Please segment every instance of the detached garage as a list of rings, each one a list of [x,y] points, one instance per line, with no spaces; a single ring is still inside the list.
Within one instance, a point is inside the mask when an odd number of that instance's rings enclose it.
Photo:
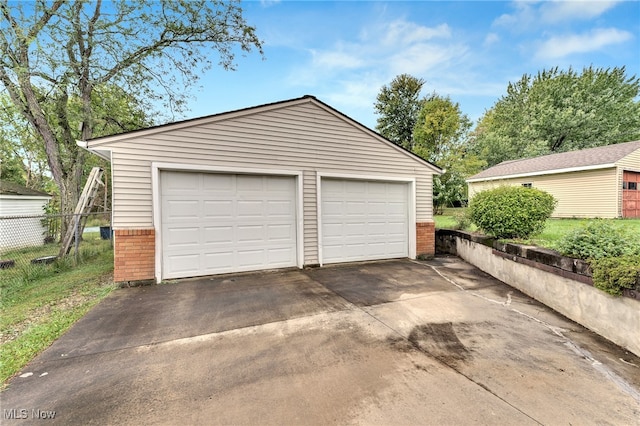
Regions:
[[[112,162],[113,219],[115,258],[114,280],[118,282],[170,279],[277,268],[313,266],[334,263],[431,255],[435,252],[432,207],[432,175],[441,173],[440,169],[407,151],[313,97],[306,97],[80,142],[81,146]]]

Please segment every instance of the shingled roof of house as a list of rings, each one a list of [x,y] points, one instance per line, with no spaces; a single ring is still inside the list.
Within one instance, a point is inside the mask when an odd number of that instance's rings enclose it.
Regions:
[[[613,167],[615,163],[637,150],[640,150],[640,141],[634,141],[580,150],[547,155],[531,158],[507,161],[500,163],[481,172],[467,179],[468,182],[499,179],[522,176],[526,176],[585,170],[608,167]]]
[[[0,195],[27,196],[34,196],[51,197],[51,195],[37,190],[31,189],[19,184],[5,180],[0,180]]]

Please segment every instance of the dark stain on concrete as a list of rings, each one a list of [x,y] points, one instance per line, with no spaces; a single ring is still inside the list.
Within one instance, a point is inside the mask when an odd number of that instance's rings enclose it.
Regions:
[[[454,366],[461,362],[465,362],[470,356],[470,352],[460,340],[454,328],[453,323],[430,323],[414,327],[407,340],[415,347],[426,354],[449,366]]]

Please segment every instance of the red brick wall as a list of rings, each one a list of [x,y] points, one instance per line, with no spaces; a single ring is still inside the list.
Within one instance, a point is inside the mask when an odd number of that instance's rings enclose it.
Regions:
[[[419,256],[423,255],[428,256],[433,256],[435,253],[435,222],[423,222],[421,223],[416,223],[416,255]]]
[[[153,279],[155,275],[155,234],[153,229],[126,229],[122,230],[115,230],[114,282],[135,281],[140,281]]]

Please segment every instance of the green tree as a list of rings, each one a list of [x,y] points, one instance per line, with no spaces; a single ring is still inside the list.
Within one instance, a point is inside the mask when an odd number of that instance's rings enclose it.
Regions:
[[[466,114],[462,113],[459,104],[454,102],[449,98],[433,93],[423,101],[413,132],[413,152],[428,160],[436,163],[465,144],[467,134],[471,126],[471,122]]]
[[[2,153],[3,165],[1,171],[2,178],[59,196],[52,182],[47,165],[47,159],[44,145],[35,130],[13,106],[8,96],[0,94],[0,120],[3,124],[0,128],[0,149]],[[95,116],[93,135],[97,137],[129,131],[152,125],[154,116],[148,113],[143,104],[117,86],[101,86],[95,88],[92,97],[92,106]],[[75,96],[70,96],[68,103],[68,114],[70,126],[77,129],[82,124],[82,102]],[[86,177],[93,166],[101,166],[109,176],[110,168],[106,161],[95,156],[87,156],[82,176]],[[48,115],[55,113],[55,105],[43,103],[44,112]],[[99,198],[105,200],[108,194],[101,193]],[[64,151],[64,145],[59,148]]]
[[[262,55],[262,47],[253,27],[246,23],[238,3],[219,0],[165,1],[87,1],[42,0],[20,3],[0,0],[0,80],[16,109],[28,123],[43,146],[51,174],[60,190],[63,211],[72,211],[79,196],[86,155],[76,144],[77,139],[85,140],[95,136],[100,127],[110,120],[96,108],[99,98],[96,91],[109,87],[116,87],[145,101],[145,111],[154,102],[164,101],[169,110],[180,112],[184,106],[186,87],[193,85],[202,70],[210,67],[215,59],[224,69],[234,69],[236,54],[257,49]]]
[[[609,68],[605,69],[589,67],[579,73],[570,68],[566,71],[556,68],[541,71],[536,76],[524,75],[518,82],[508,84],[507,92],[480,120],[474,134],[474,149],[491,166],[503,161],[631,141],[640,138],[640,103],[637,99],[640,94],[640,79],[634,76],[628,78],[624,67]]]
[[[0,94],[0,142],[0,178],[38,190],[45,191],[50,180],[46,157],[42,144],[37,141],[29,124],[16,109],[7,95]]]
[[[424,100],[419,98],[425,80],[406,74],[402,74],[395,77],[389,85],[383,86],[377,96],[374,106],[375,111],[378,115],[376,129],[384,137],[405,148],[411,150],[413,146],[413,131]]]
[[[444,169],[445,173],[439,176],[434,176],[434,206],[437,213],[441,213],[443,207],[447,206],[463,204],[467,197],[467,187],[465,178],[479,171],[484,163],[468,150],[468,135],[472,124],[467,115],[462,112],[458,103],[453,102],[449,97],[444,97],[434,93],[425,99],[419,113],[413,136],[413,152]]]

